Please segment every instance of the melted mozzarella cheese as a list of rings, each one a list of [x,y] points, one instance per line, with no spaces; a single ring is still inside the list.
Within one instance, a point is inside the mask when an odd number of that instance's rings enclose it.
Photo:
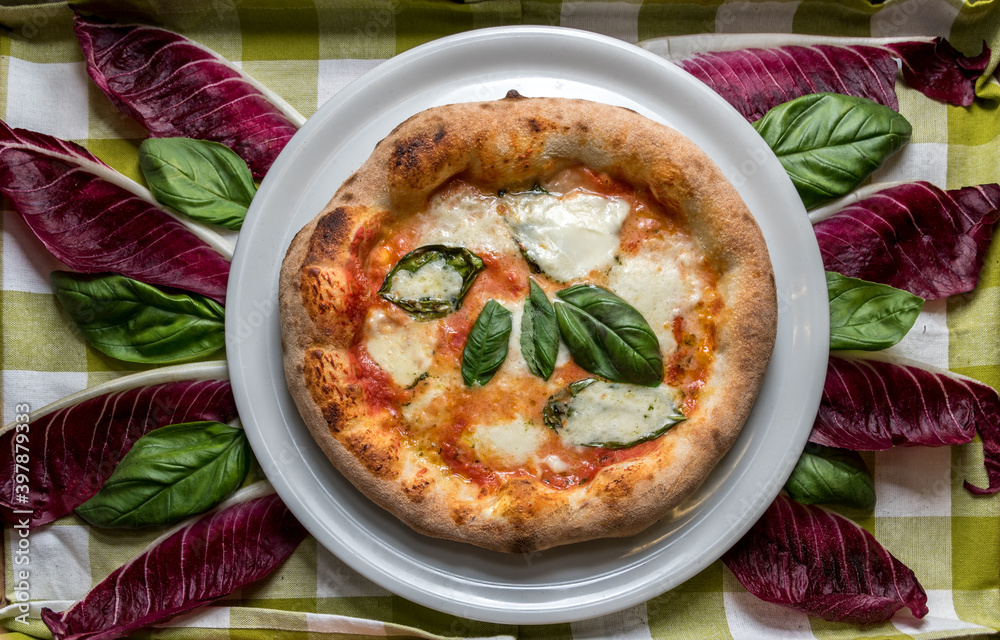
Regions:
[[[406,317],[396,317],[380,309],[373,309],[367,318],[365,330],[367,351],[374,361],[391,376],[394,382],[403,387],[408,387],[418,380],[431,366],[436,343],[438,327],[436,323],[419,322]]]
[[[571,465],[561,458],[556,455],[547,455],[542,461],[543,464],[547,466],[555,473],[565,473],[571,469]]]
[[[529,462],[533,464],[537,461],[537,451],[544,444],[545,434],[542,428],[523,422],[514,421],[509,423],[477,425],[470,433],[470,444],[489,459],[500,461],[505,465],[515,465]]]
[[[577,445],[592,445],[606,443],[632,443],[658,430],[673,419],[678,414],[675,390],[663,385],[651,388],[634,385],[597,381],[582,389],[571,401],[567,417],[558,432],[567,442]]]
[[[498,254],[518,254],[518,249],[512,238],[511,231],[496,212],[496,198],[482,195],[471,187],[466,186],[460,189],[447,190],[432,197],[427,212],[421,217],[425,221],[419,235],[417,245],[438,244],[466,248],[474,252],[490,252]]]
[[[450,267],[445,259],[441,258],[427,263],[413,272],[402,269],[398,270],[393,277],[390,292],[404,300],[417,300],[429,298],[457,301],[461,291],[463,283],[462,276],[454,269]]]
[[[435,376],[429,376],[415,386],[412,399],[401,407],[401,413],[406,422],[418,430],[422,430],[431,428],[447,419],[449,407],[448,395],[453,386],[463,384],[459,376],[446,376],[442,378]]]
[[[514,236],[530,259],[547,275],[557,280],[565,282],[585,276],[595,269],[604,269],[612,263],[619,246],[619,231],[631,207],[625,200],[586,193],[576,193],[559,197],[549,194],[532,192],[506,195],[503,199],[506,211],[503,216],[513,230]]]
[[[673,332],[673,321],[677,316],[689,313],[701,299],[702,284],[693,279],[695,273],[693,252],[680,247],[670,246],[665,252],[643,251],[635,255],[622,256],[620,263],[616,263],[609,272],[608,288],[639,311],[657,336],[662,353],[670,355],[677,347]]]

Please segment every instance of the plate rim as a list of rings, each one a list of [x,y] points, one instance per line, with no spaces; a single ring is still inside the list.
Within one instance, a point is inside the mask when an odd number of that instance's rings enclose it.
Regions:
[[[251,239],[270,193],[280,187],[280,176],[294,166],[294,155],[303,153],[314,130],[326,126],[344,106],[366,91],[373,80],[397,74],[423,59],[445,56],[463,47],[478,46],[501,39],[508,43],[517,38],[540,38],[554,45],[555,41],[569,39],[600,51],[610,47],[676,73],[687,74],[671,63],[634,45],[600,34],[562,27],[520,25],[472,30],[435,40],[390,58],[344,88],[318,109],[289,143],[261,184],[258,196],[252,203],[247,217],[246,242],[238,242],[229,287],[227,296],[233,308],[240,309],[244,293],[243,275],[246,264],[252,264]],[[510,622],[514,616],[519,623],[544,624],[569,622],[609,613],[646,601],[664,591],[657,582],[646,581],[642,587],[595,601],[568,602],[559,606],[536,607],[526,602],[491,600],[487,602],[468,603],[467,594],[432,593],[414,589],[382,568],[375,567],[365,555],[375,552],[374,548],[359,551],[315,533],[316,521],[277,466],[277,477],[266,475],[288,506],[320,543],[349,566],[382,587],[420,604],[455,615],[490,622]],[[238,338],[241,328],[253,313],[264,314],[258,305],[247,314],[226,314],[227,345],[237,347],[227,352],[234,393],[245,426],[253,449],[262,463],[273,455],[251,408],[254,402],[247,384],[253,373],[253,362],[243,358],[251,355],[239,347],[246,342]],[[772,477],[777,480],[769,499],[749,506],[752,516],[731,523],[727,533],[731,539],[724,546],[718,540],[700,562],[689,563],[687,575],[678,584],[691,577],[713,562],[753,524],[780,489],[795,463],[785,459]],[[819,350],[815,335],[808,344],[814,357],[821,352],[824,372],[828,346],[828,320],[825,296],[822,302],[824,313],[817,317],[813,295],[810,318],[821,326],[811,327],[816,334],[825,334],[827,340]],[[807,390],[803,414],[816,413],[822,385]],[[698,83],[711,98],[723,104],[745,124],[735,111],[711,90]],[[518,585],[517,590],[551,589],[553,585],[530,586]],[[800,429],[799,442],[796,446],[804,446],[809,429]],[[821,266],[817,245],[812,262]],[[798,200],[802,219],[808,226],[808,218]],[[793,188],[786,175],[785,192]],[[287,243],[280,248],[279,263]],[[284,385],[283,372],[277,384]],[[272,238],[268,249],[276,247]]]

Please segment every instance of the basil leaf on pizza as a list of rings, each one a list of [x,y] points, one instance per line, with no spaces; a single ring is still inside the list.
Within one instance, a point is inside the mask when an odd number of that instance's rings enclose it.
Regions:
[[[554,370],[559,348],[559,329],[555,311],[542,288],[533,280],[529,280],[529,295],[525,301],[521,322],[520,348],[530,372],[546,381],[550,378]]]
[[[478,275],[484,269],[484,263],[479,256],[465,248],[433,245],[418,248],[403,256],[387,274],[377,294],[418,318],[426,320],[442,317],[459,309],[466,294]]]
[[[590,284],[579,284],[557,292],[557,299],[554,303],[560,332],[574,359],[583,369],[612,381],[654,386],[661,384],[663,377],[663,358],[657,337],[641,314],[624,300],[606,289]]]
[[[552,396],[543,411],[545,424],[556,431],[565,440],[574,445],[612,449],[626,449],[659,437],[672,427],[686,419],[678,407],[676,391],[666,386],[649,387],[587,379],[572,383]]]
[[[463,380],[467,386],[484,385],[489,382],[505,360],[508,352],[509,339],[512,329],[512,313],[493,299],[487,302],[470,331],[463,353],[461,371]]]

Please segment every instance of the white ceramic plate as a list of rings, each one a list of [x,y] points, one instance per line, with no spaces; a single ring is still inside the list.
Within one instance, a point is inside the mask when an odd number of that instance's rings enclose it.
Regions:
[[[684,582],[722,555],[759,517],[783,485],[805,443],[817,408],[827,362],[828,320],[826,286],[818,250],[805,210],[779,162],[747,123],[717,95],[672,64],[634,46],[588,32],[546,27],[514,27],[479,30],[437,40],[390,59],[333,97],[294,136],[261,185],[239,238],[229,286],[227,313],[227,355],[238,408],[255,453],[282,499],[318,541],[367,578],[392,592],[428,607],[468,618],[505,623],[556,623],[598,616],[641,603]],[[428,107],[447,103],[502,98],[510,88],[526,96],[576,97],[625,106],[681,130],[706,151],[734,183],[759,222],[770,249],[778,285],[779,319],[777,343],[763,388],[748,423],[733,448],[698,491],[673,515],[631,539],[594,541],[526,555],[511,556],[420,536],[368,501],[335,471],[308,434],[286,389],[282,368],[276,285],[281,261],[293,235],[322,209],[339,185],[368,157],[375,144],[406,118]]]

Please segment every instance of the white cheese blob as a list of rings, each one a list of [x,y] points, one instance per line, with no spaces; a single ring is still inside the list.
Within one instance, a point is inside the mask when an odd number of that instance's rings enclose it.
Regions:
[[[444,257],[427,263],[412,272],[404,269],[397,270],[393,276],[390,292],[403,300],[410,300],[414,301],[429,298],[457,303],[463,284],[462,276],[454,268],[450,267]]]
[[[586,193],[573,193],[559,197],[551,194],[530,192],[506,195],[501,201],[505,208],[504,218],[511,227],[515,238],[531,260],[549,277],[564,282],[584,277],[595,269],[603,270],[611,264],[618,249],[620,229],[631,208],[625,200]]]
[[[673,321],[679,315],[685,315],[693,309],[701,299],[703,284],[697,279],[693,252],[678,246],[668,245],[663,252],[643,251],[635,255],[625,255],[609,271],[608,288],[639,311],[657,336],[662,354],[671,354],[677,347],[673,332]]]
[[[567,416],[558,432],[567,442],[577,445],[598,445],[606,443],[631,444],[657,431],[667,424],[676,421],[678,415],[676,391],[664,385],[652,388],[635,385],[596,381],[584,388],[570,401]]]
[[[547,466],[555,473],[565,473],[571,469],[571,465],[557,455],[547,455],[542,461],[543,464]]]
[[[469,436],[469,443],[488,459],[499,461],[506,465],[515,465],[525,463],[535,463],[537,459],[537,450],[543,445],[546,435],[542,428],[525,422],[516,421],[508,423],[479,425],[473,428]]]
[[[394,382],[402,387],[411,386],[432,364],[439,325],[436,323],[418,322],[408,317],[387,313],[380,309],[375,308],[367,316],[365,329],[366,349],[374,361],[391,376]]]
[[[496,198],[482,195],[472,187],[465,185],[460,188],[450,189],[437,194],[431,198],[427,212],[421,216],[423,223],[418,235],[417,245],[438,244],[455,247],[464,247],[476,253],[517,254],[518,250],[510,230],[496,211]]]
[[[418,430],[432,429],[437,425],[448,419],[450,408],[448,402],[448,395],[455,385],[461,385],[462,381],[459,375],[443,376],[445,377],[429,376],[415,385],[412,398],[401,407],[401,412],[408,425]]]

